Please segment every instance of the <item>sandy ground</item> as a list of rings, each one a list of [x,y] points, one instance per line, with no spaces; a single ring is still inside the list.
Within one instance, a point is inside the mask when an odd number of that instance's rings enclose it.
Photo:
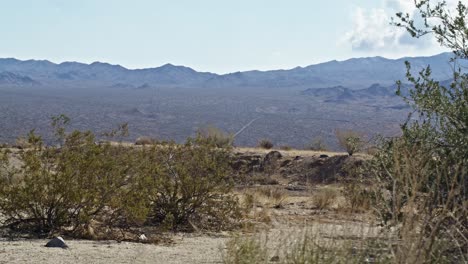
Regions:
[[[66,241],[70,248],[66,249],[44,247],[48,240],[34,240],[0,241],[0,263],[71,263],[75,264],[102,263],[156,263],[167,264],[216,263],[222,263],[222,256],[228,236],[214,237],[200,235],[187,237],[175,236],[175,245],[156,245],[126,242],[74,240]],[[299,217],[295,211],[295,221],[281,222],[276,222],[274,227],[258,234],[262,237],[268,237],[269,257],[278,255],[278,249],[291,242],[301,238],[304,232],[318,235],[324,238],[352,239],[358,237],[377,237],[377,230],[366,223],[360,222],[339,221],[314,220],[307,222],[307,217]],[[303,216],[307,216],[307,212],[302,212]],[[245,237],[253,233],[244,234]],[[301,220],[302,224],[296,222]]]
[[[65,250],[58,248],[48,248],[44,247],[48,240],[26,240],[10,241],[0,238],[0,264],[7,263],[71,263],[75,264],[100,263],[166,263],[170,264],[181,263],[185,264],[198,263],[222,263],[222,256],[226,243],[230,238],[230,233],[220,233],[215,235],[199,234],[178,234],[171,237],[173,242],[169,245],[161,245],[108,241],[68,240],[66,242],[70,248]],[[270,257],[277,255],[277,251],[280,246],[284,246],[287,241],[295,241],[307,231],[324,238],[337,238],[341,240],[378,236],[378,230],[364,214],[355,216],[337,213],[332,211],[322,215],[312,208],[310,196],[289,196],[285,201],[285,206],[281,209],[268,208],[268,214],[272,216],[271,224],[259,225],[269,227],[259,229],[260,234],[269,238]],[[242,237],[254,234],[252,232],[242,233]]]
[[[170,264],[181,263],[187,264],[194,263],[222,263],[221,253],[225,243],[226,237],[217,237],[199,236],[187,237],[175,236],[175,245],[157,245],[123,242],[119,243],[114,241],[100,241],[72,240],[66,241],[70,249],[50,248],[44,247],[48,240],[31,240],[9,241],[0,241],[0,263],[71,263],[75,264],[82,263],[110,263],[114,264],[121,263],[166,263]]]

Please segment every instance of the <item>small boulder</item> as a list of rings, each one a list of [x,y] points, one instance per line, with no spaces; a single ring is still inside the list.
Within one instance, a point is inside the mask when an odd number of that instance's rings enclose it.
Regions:
[[[298,161],[302,160],[302,157],[301,156],[297,156],[292,160],[294,161]]]
[[[281,159],[283,157],[281,153],[277,151],[271,151],[267,154],[266,154],[265,158],[265,162],[273,160]]]
[[[281,168],[289,165],[292,161],[289,159],[287,159],[283,161],[280,165]]]
[[[57,237],[52,239],[44,246],[47,247],[58,248],[67,249],[68,247],[68,246],[65,242],[62,237]]]
[[[268,167],[269,166],[276,165],[277,162],[283,157],[281,153],[277,151],[272,151],[267,154],[266,155],[264,158],[263,164]]]
[[[272,262],[279,262],[280,259],[278,255],[273,256],[270,260]]]
[[[142,146],[146,145],[150,145],[154,144],[154,140],[152,138],[145,136],[140,136],[142,137],[138,137],[135,142],[135,145],[142,145]]]

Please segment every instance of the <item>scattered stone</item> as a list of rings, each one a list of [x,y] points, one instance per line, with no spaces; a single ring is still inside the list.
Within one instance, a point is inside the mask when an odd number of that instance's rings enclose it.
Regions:
[[[147,241],[148,239],[145,234],[141,234],[139,237],[139,240],[142,241]]]
[[[279,256],[276,255],[274,256],[269,260],[272,262],[278,262],[280,260]]]
[[[283,161],[280,165],[280,167],[284,167],[290,164],[291,162],[291,160],[289,159],[287,159]]]
[[[65,249],[69,248],[67,244],[65,242],[63,238],[59,236],[59,237],[54,238],[49,241],[45,246],[45,247],[60,248]]]
[[[253,171],[258,172],[264,171],[263,170],[263,157],[259,155],[245,155],[241,154],[243,155],[236,155],[233,162],[231,163],[231,167],[236,171],[241,171],[244,173],[249,173]]]
[[[283,157],[281,153],[277,151],[271,151],[265,156],[264,161],[267,162],[280,159]]]
[[[297,156],[292,160],[297,161],[302,160],[302,157],[301,156]]]
[[[135,145],[152,145],[154,142],[152,138],[145,136],[140,136],[142,137],[138,137],[135,142]]]
[[[245,160],[238,160],[234,162],[231,165],[231,166],[235,171],[239,171],[242,168],[244,168],[248,166],[250,164]]]

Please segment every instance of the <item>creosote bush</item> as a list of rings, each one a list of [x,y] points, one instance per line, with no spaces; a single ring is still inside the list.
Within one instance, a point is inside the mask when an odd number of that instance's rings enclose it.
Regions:
[[[263,139],[259,141],[258,146],[264,149],[269,149],[273,148],[274,144],[269,140],[267,139]]]
[[[361,150],[363,146],[362,136],[360,133],[350,130],[336,130],[335,133],[337,139],[340,147],[341,147],[346,150],[347,153],[351,156],[355,153]]]
[[[219,148],[232,147],[234,140],[234,135],[226,133],[220,129],[214,126],[208,126],[201,128],[198,130],[197,137],[199,141],[203,141],[206,143],[214,145],[214,146]]]
[[[398,82],[398,95],[409,94],[402,97],[413,109],[418,116],[413,119],[409,116],[407,121],[402,126],[403,135],[398,138],[384,140],[368,168],[368,173],[377,179],[375,208],[385,226],[390,226],[397,230],[397,234],[400,241],[392,250],[397,263],[466,263],[468,259],[468,211],[467,207],[468,173],[468,74],[460,65],[468,60],[468,6],[460,0],[454,11],[450,10],[445,1],[425,1],[417,0],[415,12],[411,14],[397,13],[394,25],[405,28],[414,38],[432,34],[441,46],[451,49],[453,53],[453,75],[448,86],[431,77],[431,70],[429,66],[416,74],[412,71],[410,63],[406,62],[407,73],[406,78],[412,87],[408,93],[403,93],[402,82]]]
[[[225,229],[234,226],[234,220],[238,215],[238,202],[230,193],[232,186],[229,162],[230,148],[219,149],[212,143],[199,138],[187,140],[186,144],[180,145],[170,142],[163,145],[153,145],[149,147],[134,148],[106,143],[98,144],[92,132],[73,131],[67,134],[64,126],[69,121],[61,116],[53,121],[59,147],[51,147],[44,144],[41,138],[32,131],[27,138],[29,147],[20,151],[18,155],[22,165],[18,169],[8,165],[8,158],[3,149],[0,155],[0,210],[2,225],[20,232],[28,232],[38,235],[49,235],[61,233],[77,237],[86,237],[90,226],[97,223],[108,228],[130,228],[148,224],[175,229],[188,226],[192,227],[212,229]]]
[[[231,168],[229,163],[230,153],[230,148],[217,148],[215,142],[206,142],[204,138],[188,139],[182,146],[171,142],[162,147],[155,146],[144,150],[145,162],[143,166],[142,177],[147,187],[146,191],[151,204],[150,222],[159,225],[163,224],[172,229],[187,227],[225,229],[232,226],[233,221],[239,214],[237,199],[230,193],[234,184],[231,178]]]
[[[20,159],[23,164],[19,170],[3,178],[3,183],[0,189],[0,211],[4,218],[4,225],[21,230],[26,230],[41,234],[45,234],[66,228],[69,233],[78,235],[87,226],[102,213],[105,208],[115,202],[114,200],[122,197],[121,193],[122,187],[131,183],[131,169],[128,165],[129,159],[128,155],[119,148],[113,147],[108,144],[96,145],[94,135],[90,132],[75,131],[63,137],[63,144],[61,148],[46,147],[40,137],[31,132],[28,137],[29,148],[20,152]]]

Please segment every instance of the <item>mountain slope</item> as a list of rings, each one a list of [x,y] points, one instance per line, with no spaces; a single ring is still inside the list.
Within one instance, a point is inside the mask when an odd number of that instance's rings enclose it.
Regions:
[[[0,72],[0,85],[5,86],[5,85],[14,86],[28,86],[39,85],[40,83],[30,78],[30,77],[12,73],[10,72]]]
[[[30,60],[24,61],[13,59],[0,59],[0,72],[9,72],[13,74],[25,76],[42,83],[54,86],[68,83],[102,85],[109,87],[137,87],[145,85],[156,87],[160,86],[169,87],[178,87],[195,88],[200,87],[223,88],[249,87],[276,88],[313,88],[342,86],[351,89],[361,89],[376,83],[386,86],[394,84],[396,80],[404,80],[406,71],[404,64],[406,60],[411,62],[414,73],[431,64],[434,79],[445,80],[451,77],[449,62],[452,53],[443,53],[438,55],[427,57],[404,58],[393,60],[380,57],[358,58],[341,61],[332,61],[304,67],[298,67],[288,70],[256,71],[239,72],[221,75],[204,72],[199,72],[187,67],[168,64],[154,68],[129,70],[119,65],[113,65],[106,63],[96,62],[89,64],[74,62],[65,62],[58,64],[45,60]]]

